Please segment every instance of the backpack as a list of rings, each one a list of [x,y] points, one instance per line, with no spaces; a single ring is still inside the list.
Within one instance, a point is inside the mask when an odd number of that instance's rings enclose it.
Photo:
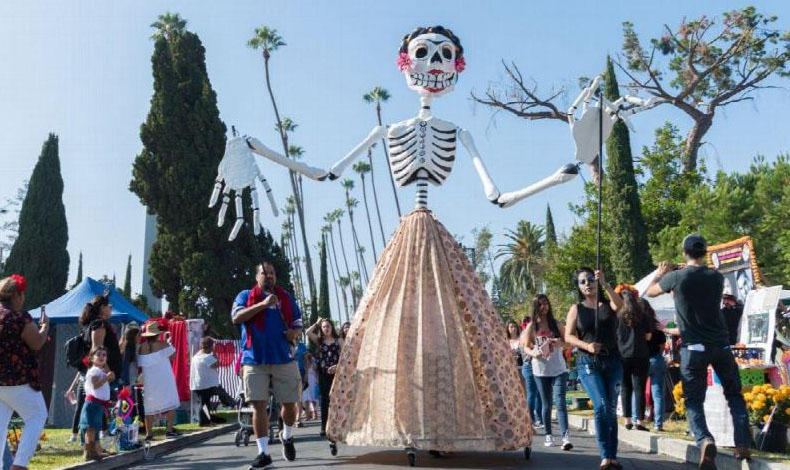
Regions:
[[[86,368],[82,360],[86,357],[90,350],[90,341],[86,339],[86,334],[84,331],[80,331],[80,333],[66,341],[64,345],[65,353],[65,358],[67,366],[83,371]]]

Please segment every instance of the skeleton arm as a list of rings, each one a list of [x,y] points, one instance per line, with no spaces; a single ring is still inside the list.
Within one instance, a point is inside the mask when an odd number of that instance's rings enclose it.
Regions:
[[[572,127],[576,118],[574,115],[579,105],[583,103],[583,111],[586,109],[594,94],[598,87],[602,78],[600,75],[595,77],[588,87],[584,88],[570,107],[567,112],[569,123]]]
[[[267,147],[255,138],[250,137],[246,137],[245,140],[250,149],[255,153],[283,166],[287,167],[291,170],[304,175],[311,179],[319,181],[323,181],[328,175],[326,171],[322,169],[310,166],[283,156]]]
[[[570,164],[565,165],[548,177],[538,182],[519,190],[502,194],[493,182],[477,150],[472,137],[468,130],[463,129],[459,129],[458,134],[460,140],[469,153],[472,158],[473,164],[483,184],[486,195],[489,201],[504,208],[509,207],[522,200],[543,190],[562,183],[572,180],[578,173],[578,167],[574,165]]]
[[[348,153],[347,155],[337,162],[330,168],[328,176],[330,180],[337,179],[348,166],[357,158],[365,153],[372,144],[385,137],[387,133],[387,128],[384,126],[375,126],[364,140]]]

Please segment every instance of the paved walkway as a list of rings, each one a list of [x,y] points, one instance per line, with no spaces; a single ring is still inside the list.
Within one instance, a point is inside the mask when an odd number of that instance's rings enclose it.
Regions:
[[[599,461],[595,438],[578,431],[573,437],[574,449],[569,452],[562,451],[559,447],[543,448],[543,436],[536,436],[530,461],[524,460],[523,452],[474,453],[460,453],[436,459],[424,452],[417,452],[417,468],[504,469],[531,469],[594,470],[598,468]],[[340,446],[337,457],[331,456],[327,442],[317,437],[318,425],[312,422],[308,427],[296,429],[297,460],[289,463],[282,458],[280,444],[270,445],[276,468],[327,468],[365,470],[403,469],[408,468],[408,461],[404,451],[382,448]],[[258,452],[253,442],[249,447],[235,448],[232,432],[204,442],[192,447],[149,461],[133,468],[185,470],[245,469]],[[649,454],[621,445],[620,450],[620,460],[626,469],[662,470],[691,469],[695,467],[658,455]]]

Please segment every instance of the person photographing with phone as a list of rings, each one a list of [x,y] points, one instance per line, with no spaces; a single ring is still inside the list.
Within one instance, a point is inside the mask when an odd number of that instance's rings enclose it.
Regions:
[[[673,292],[676,311],[676,321],[682,341],[680,370],[689,424],[701,453],[699,469],[716,469],[715,459],[717,451],[714,439],[707,427],[703,405],[708,385],[707,381],[708,367],[711,366],[720,380],[733,420],[736,459],[750,459],[751,435],[749,429],[748,414],[742,392],[739,371],[730,347],[729,331],[721,310],[721,301],[724,288],[724,277],[718,271],[708,268],[706,263],[707,241],[700,234],[691,234],[684,238],[682,247],[686,263],[684,269],[675,269],[667,262],[660,263],[655,277],[646,292],[647,296],[654,297],[667,292]]]
[[[297,406],[301,382],[298,367],[294,359],[292,344],[300,337],[302,326],[301,312],[292,295],[277,285],[275,268],[271,262],[264,262],[256,266],[256,282],[251,289],[241,291],[235,299],[231,314],[233,323],[241,326],[242,351],[241,360],[244,394],[253,407],[253,425],[259,454],[250,465],[252,469],[269,468],[273,464],[268,448],[268,433],[269,421],[267,411],[270,387],[277,401],[282,404],[282,416],[284,427],[279,436],[282,443],[283,457],[290,462],[297,458],[293,438],[293,429],[297,416]]]
[[[13,413],[18,413],[25,423],[11,470],[22,470],[27,468],[28,463],[34,454],[47,418],[47,410],[41,390],[36,352],[42,348],[48,339],[49,321],[43,306],[38,326],[29,313],[21,309],[25,301],[26,281],[22,275],[13,274],[0,280],[0,356],[2,360],[0,367],[0,425],[6,431]],[[6,447],[0,446],[0,462]]]
[[[551,411],[553,401],[557,408],[557,417],[562,437],[562,449],[567,451],[573,448],[570,438],[566,400],[568,373],[563,351],[566,345],[563,339],[565,332],[564,326],[555,319],[553,313],[550,301],[546,295],[540,294],[533,301],[533,309],[532,318],[526,329],[524,350],[527,360],[531,360],[533,374],[537,382],[538,390],[542,404],[542,417],[545,428],[545,446],[549,447],[555,444],[552,432]]]
[[[616,313],[623,305],[622,299],[606,281],[603,271],[583,267],[576,271],[573,279],[580,301],[571,307],[568,313],[565,331],[565,341],[580,350],[577,363],[579,379],[586,390],[593,405],[597,441],[601,458],[600,470],[621,469],[622,465],[617,461],[618,431],[616,408],[618,394],[622,378],[622,364],[617,345],[617,320]],[[610,301],[605,302],[604,290]]]

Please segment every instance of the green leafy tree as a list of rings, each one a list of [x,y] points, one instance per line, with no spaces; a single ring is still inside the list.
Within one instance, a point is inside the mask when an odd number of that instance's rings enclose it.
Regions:
[[[123,290],[124,295],[129,299],[133,298],[132,297],[131,276],[131,253],[128,258],[125,276],[125,280]]]
[[[614,254],[610,261],[614,276],[619,280],[625,282],[635,282],[651,271],[653,266],[650,257],[645,224],[642,216],[628,128],[622,120],[618,120],[614,125],[611,133],[606,142],[606,170],[608,177],[604,186],[604,196],[606,227],[609,232],[610,252]],[[613,103],[620,95],[612,61],[607,57],[604,92],[604,97]]]
[[[506,257],[500,269],[501,288],[503,293],[524,297],[530,292],[536,292],[537,282],[537,275],[540,270],[540,264],[542,259],[544,242],[544,228],[524,220],[520,220],[515,230],[507,229],[505,236],[508,240],[508,243],[501,245],[496,257]]]
[[[68,229],[64,205],[62,201],[63,187],[59,157],[59,142],[56,134],[50,134],[42,146],[41,153],[30,177],[27,191],[19,213],[18,235],[12,246],[4,266],[5,276],[15,273],[23,274],[27,279],[26,306],[32,308],[47,303],[62,295],[66,287],[69,267],[69,255],[67,251]]]
[[[740,102],[754,99],[756,92],[766,86],[764,82],[772,76],[788,77],[788,61],[790,57],[790,33],[776,28],[777,16],[758,13],[754,7],[748,6],[737,10],[725,12],[720,20],[703,15],[697,19],[688,21],[684,18],[675,29],[665,24],[661,38],[649,40],[649,45],[643,45],[632,23],[624,22],[624,62],[620,67],[631,79],[629,86],[646,92],[677,108],[693,120],[693,125],[686,136],[683,163],[684,171],[689,172],[696,168],[698,153],[704,137],[712,126],[714,115],[722,108]]]
[[[78,285],[82,282],[83,278],[83,256],[82,252],[79,253],[78,266],[76,280],[73,286],[71,287],[74,287]]]
[[[217,227],[216,213],[206,209],[206,188],[213,186],[219,162],[224,152],[226,127],[219,118],[215,95],[206,71],[205,50],[197,35],[183,28],[164,32],[155,39],[152,61],[154,88],[149,114],[141,127],[142,152],[134,159],[130,189],[157,218],[158,235],[151,252],[150,269],[154,294],[167,297],[172,310],[179,311],[190,317],[204,318],[217,334],[230,335],[231,329],[228,314],[237,293],[254,283],[255,266],[264,259],[271,259],[277,272],[279,284],[292,291],[289,263],[280,247],[265,229],[257,238],[250,227],[233,242],[227,242],[227,227]],[[249,191],[242,193],[244,220],[253,221]]]

